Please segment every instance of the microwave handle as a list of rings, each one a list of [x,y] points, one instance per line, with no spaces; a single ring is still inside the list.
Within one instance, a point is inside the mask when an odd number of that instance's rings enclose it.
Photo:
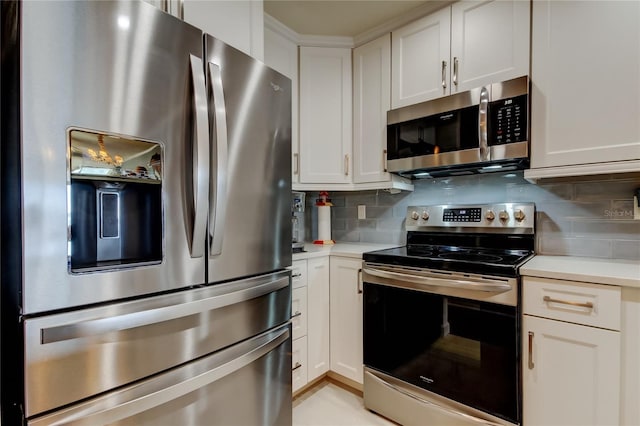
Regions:
[[[489,96],[489,92],[486,87],[482,87],[480,94],[479,108],[478,131],[479,148],[480,158],[481,161],[490,161],[490,151],[488,145],[488,128],[487,130]]]

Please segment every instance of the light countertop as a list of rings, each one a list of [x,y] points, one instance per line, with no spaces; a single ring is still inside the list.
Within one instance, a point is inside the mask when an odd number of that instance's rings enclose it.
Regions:
[[[520,268],[521,275],[546,278],[577,281],[640,288],[640,261],[607,259],[566,256],[553,256],[539,255],[530,260]]]
[[[379,250],[401,246],[401,244],[385,244],[363,243],[337,242],[332,245],[317,245],[310,243],[306,243],[304,249],[306,252],[293,254],[293,261],[332,255],[333,256],[338,256],[358,258],[362,258],[362,254],[365,252]]]

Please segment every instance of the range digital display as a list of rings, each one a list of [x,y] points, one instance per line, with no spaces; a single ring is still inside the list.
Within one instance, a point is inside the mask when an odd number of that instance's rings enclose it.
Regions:
[[[443,222],[481,222],[481,208],[456,208],[454,209],[444,209],[443,216]]]

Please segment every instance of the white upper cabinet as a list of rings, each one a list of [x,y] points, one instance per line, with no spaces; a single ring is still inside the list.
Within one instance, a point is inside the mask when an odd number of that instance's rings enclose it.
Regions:
[[[529,74],[530,12],[530,2],[522,0],[505,1],[501,0],[492,0],[488,1],[462,1],[452,4],[451,10],[451,93],[465,91],[489,84],[507,80]]]
[[[299,162],[298,115],[298,47],[296,43],[288,38],[280,34],[275,30],[265,26],[264,43],[264,60],[265,64],[288,77],[291,79],[292,113],[291,144],[292,142],[292,182],[295,183],[299,182],[299,174],[300,166]]]
[[[392,109],[421,102],[442,96],[529,74],[530,2],[521,0],[498,0],[482,1],[458,1],[450,6],[392,32]]]
[[[532,7],[531,108],[531,169],[524,172],[528,179],[592,174],[639,171],[640,165],[640,1],[549,1],[535,0]]]
[[[442,96],[448,93],[449,80],[448,70],[450,53],[450,8],[445,8],[392,32],[392,108],[396,108],[417,103]]]
[[[142,0],[175,16],[234,47],[257,59],[262,60],[264,56],[263,7],[263,0],[154,0]]]
[[[300,183],[350,183],[352,179],[352,97],[351,48],[319,47],[300,47],[300,173]]]
[[[386,171],[386,114],[390,107],[391,47],[390,33],[353,50],[354,85],[353,94],[353,122],[354,126],[353,141],[354,183],[377,182],[390,180],[390,176]]]

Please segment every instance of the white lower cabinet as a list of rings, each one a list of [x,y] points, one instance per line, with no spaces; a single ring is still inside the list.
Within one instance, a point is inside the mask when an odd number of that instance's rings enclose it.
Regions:
[[[620,287],[525,277],[523,284],[522,366],[523,372],[523,424],[528,426],[539,425],[618,425],[620,416],[620,388],[621,384],[620,367],[621,352],[620,321]]]
[[[362,284],[361,279],[362,263],[361,259],[331,256],[330,263],[330,325],[331,329],[330,348],[331,370],[332,371],[358,383],[363,384],[363,322],[362,318],[363,306]]]
[[[308,381],[314,380],[329,371],[330,363],[329,347],[330,343],[329,306],[329,257],[312,258],[307,260],[308,279],[307,284],[308,309],[307,326],[307,347]]]
[[[307,364],[307,336],[304,336],[297,339],[294,339],[292,343],[292,391],[294,393],[306,385],[308,381]]]
[[[292,318],[291,320],[292,324],[292,339],[294,340],[307,335],[307,288],[306,287],[292,288],[291,312]]]

